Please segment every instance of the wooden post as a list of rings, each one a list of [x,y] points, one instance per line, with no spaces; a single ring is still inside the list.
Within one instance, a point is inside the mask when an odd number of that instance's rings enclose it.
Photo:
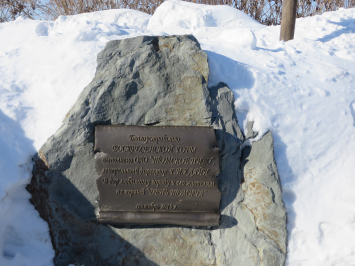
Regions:
[[[296,14],[297,0],[284,0],[282,6],[282,14],[281,25],[280,40],[286,41],[291,40],[294,38],[295,25],[296,21]]]

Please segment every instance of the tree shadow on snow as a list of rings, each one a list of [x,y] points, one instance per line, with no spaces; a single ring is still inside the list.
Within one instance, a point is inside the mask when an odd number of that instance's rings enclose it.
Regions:
[[[355,19],[353,18],[349,18],[347,19],[341,19],[341,21],[340,22],[328,21],[330,23],[340,26],[344,27],[344,28],[337,30],[321,38],[318,38],[317,41],[323,42],[327,42],[342,35],[342,34],[351,33],[355,33]]]

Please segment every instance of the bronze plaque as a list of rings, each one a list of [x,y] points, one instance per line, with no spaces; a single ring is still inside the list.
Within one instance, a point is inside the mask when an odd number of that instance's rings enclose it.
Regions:
[[[219,160],[219,151],[213,127],[171,126],[154,126],[100,125],[95,127],[95,164],[97,172],[100,176],[97,180],[97,185],[99,192],[99,219],[101,223],[116,224],[134,224],[138,225],[167,224],[194,226],[219,226],[219,208],[221,195],[218,188]]]

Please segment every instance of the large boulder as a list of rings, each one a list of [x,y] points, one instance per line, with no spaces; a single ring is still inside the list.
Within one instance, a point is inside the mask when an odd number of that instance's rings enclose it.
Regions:
[[[109,42],[98,56],[96,73],[92,82],[83,90],[76,103],[66,116],[61,127],[42,147],[34,158],[35,164],[32,181],[27,187],[32,195],[31,201],[44,219],[48,222],[55,253],[54,264],[59,266],[76,265],[191,265],[274,265],[284,265],[286,254],[286,214],[281,195],[281,188],[273,153],[272,133],[266,134],[261,140],[246,148],[241,152],[244,137],[238,125],[234,110],[234,97],[230,89],[223,82],[212,88],[207,88],[209,71],[206,53],[201,50],[198,41],[192,36],[176,36],[164,37],[142,36],[135,38]],[[98,223],[98,206],[99,196],[96,184],[97,174],[95,169],[94,146],[94,129],[96,125],[111,125],[119,124],[149,126],[172,125],[197,126],[213,126],[219,143],[220,161],[219,188],[221,192],[221,224],[216,227],[150,226],[115,226]]]

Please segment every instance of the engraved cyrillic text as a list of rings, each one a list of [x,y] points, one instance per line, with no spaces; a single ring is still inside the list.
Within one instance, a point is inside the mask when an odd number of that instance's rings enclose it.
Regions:
[[[102,171],[103,174],[114,174],[112,175],[121,174],[137,174],[149,176],[147,175],[153,175],[157,176],[160,175],[164,176],[167,174],[168,170],[164,169],[147,169],[140,167],[141,168],[136,167],[138,168],[103,168]]]
[[[173,144],[168,145],[170,146],[150,146],[130,145],[116,145],[112,146],[112,150],[115,152],[132,153],[136,152],[137,153],[164,153],[162,154],[169,153],[173,153],[173,151],[175,147]]]
[[[147,187],[151,185],[156,187],[163,186],[167,187],[171,185],[172,186],[182,186],[197,187],[202,186],[211,187],[215,186],[215,182],[197,181],[172,180],[165,179],[159,180],[139,179],[135,179],[131,177],[130,177],[126,179],[115,179],[111,177],[110,178],[104,177],[102,180],[103,184],[107,184],[115,186],[120,185],[143,185]]]
[[[219,157],[218,143],[216,142],[215,133],[213,127],[163,126],[132,126],[120,125],[108,126],[100,125],[95,127],[95,163],[96,171],[99,176],[96,182],[99,190],[99,198],[100,216],[104,223],[111,219],[118,223],[128,224],[132,220],[142,224],[146,223],[153,224],[167,221],[172,225],[175,219],[180,220],[182,225],[191,223],[185,219],[196,219],[196,224],[210,223],[212,216],[214,220],[211,225],[217,225],[219,220],[219,205],[220,193],[218,189]],[[202,221],[201,217],[206,217],[206,222]]]
[[[196,157],[194,158],[186,157],[182,158],[176,157],[172,157],[154,156],[150,156],[151,159],[153,164],[165,164],[180,165],[187,164],[194,165],[198,164],[201,165],[212,164],[215,157],[205,158],[200,158]]]
[[[150,142],[154,142],[157,144],[160,142],[178,142],[180,141],[180,137],[170,137],[165,135],[161,137],[142,136],[140,136],[130,135],[129,138],[130,141],[140,141],[146,143]]]
[[[137,209],[146,210],[154,210],[152,211],[159,210],[178,210],[178,209],[177,205],[173,204],[166,203],[156,204],[154,202],[150,204],[137,204],[136,207]]]

